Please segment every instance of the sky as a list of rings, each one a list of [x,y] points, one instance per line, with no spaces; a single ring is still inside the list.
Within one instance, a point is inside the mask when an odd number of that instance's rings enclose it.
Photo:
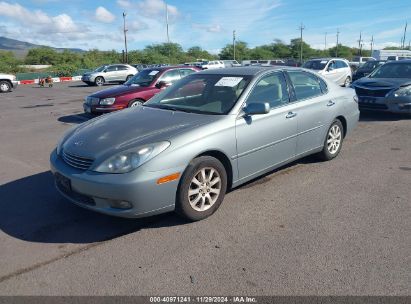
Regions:
[[[250,47],[271,43],[277,38],[287,43],[300,35],[299,26],[304,25],[303,40],[318,49],[328,48],[336,45],[337,28],[339,32],[339,40],[343,45],[357,46],[361,31],[364,49],[369,49],[372,35],[375,43],[374,50],[388,46],[399,46],[406,22],[410,23],[406,44],[411,40],[411,0],[375,0],[371,1],[357,0],[210,0],[143,0],[102,0],[98,1],[76,0],[22,0],[18,1],[0,0],[0,36],[56,47],[69,47],[87,49],[116,50],[121,51],[124,47],[123,24],[123,12],[126,12],[128,50],[142,49],[147,45],[166,42],[166,3],[168,8],[169,31],[170,41],[181,44],[184,50],[196,45],[216,55],[225,44],[232,43],[232,34],[235,29],[237,40],[246,41]]]

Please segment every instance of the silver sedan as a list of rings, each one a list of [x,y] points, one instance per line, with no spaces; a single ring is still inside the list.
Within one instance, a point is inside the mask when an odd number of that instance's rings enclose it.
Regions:
[[[271,68],[245,67],[204,71],[190,75],[160,93],[143,105],[96,118],[68,131],[61,139],[50,158],[57,188],[63,196],[79,206],[110,215],[125,217],[142,217],[174,210],[189,220],[201,220],[213,214],[221,204],[227,189],[234,188],[276,168],[310,154],[317,154],[324,160],[331,160],[339,154],[345,137],[355,128],[359,117],[358,105],[354,90],[340,87],[316,74],[304,69],[283,67]]]

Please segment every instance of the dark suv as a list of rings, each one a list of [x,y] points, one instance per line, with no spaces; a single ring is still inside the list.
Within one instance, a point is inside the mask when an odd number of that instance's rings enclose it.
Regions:
[[[190,74],[191,74],[201,70],[195,67],[180,66],[176,67],[164,67],[144,69],[122,85],[103,90],[86,97],[83,106],[85,113],[105,113],[119,110],[130,107],[141,105],[163,89],[171,85],[178,80]]]

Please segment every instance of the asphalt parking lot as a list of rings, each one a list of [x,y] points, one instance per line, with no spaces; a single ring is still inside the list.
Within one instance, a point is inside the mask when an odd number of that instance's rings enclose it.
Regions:
[[[82,113],[82,99],[89,93],[101,88],[86,86],[79,82],[57,84],[52,88],[40,88],[28,85],[19,87],[13,93],[0,94],[0,295],[297,295],[410,295],[411,291],[411,118],[385,114],[363,114],[358,128],[348,137],[338,158],[330,162],[319,162],[312,156],[280,169],[230,192],[221,207],[212,217],[198,223],[186,223],[172,213],[139,220],[114,218],[84,210],[65,201],[54,188],[48,158],[58,139],[69,127],[90,119]]]

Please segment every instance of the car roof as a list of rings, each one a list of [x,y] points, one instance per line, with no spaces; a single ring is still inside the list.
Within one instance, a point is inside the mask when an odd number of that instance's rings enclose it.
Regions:
[[[191,65],[178,65],[174,66],[170,66],[156,67],[150,67],[145,69],[148,70],[148,69],[162,71],[175,69],[188,68],[196,68],[195,66]]]
[[[234,75],[243,76],[254,76],[270,70],[302,70],[299,68],[284,66],[272,66],[268,67],[260,66],[249,66],[245,67],[238,67],[219,69],[206,70],[199,72],[203,74],[207,74],[216,75],[214,74],[223,75]]]
[[[384,64],[396,64],[394,63],[399,64],[397,63],[404,64],[411,64],[411,59],[403,59],[401,60],[392,61],[388,61]]]

